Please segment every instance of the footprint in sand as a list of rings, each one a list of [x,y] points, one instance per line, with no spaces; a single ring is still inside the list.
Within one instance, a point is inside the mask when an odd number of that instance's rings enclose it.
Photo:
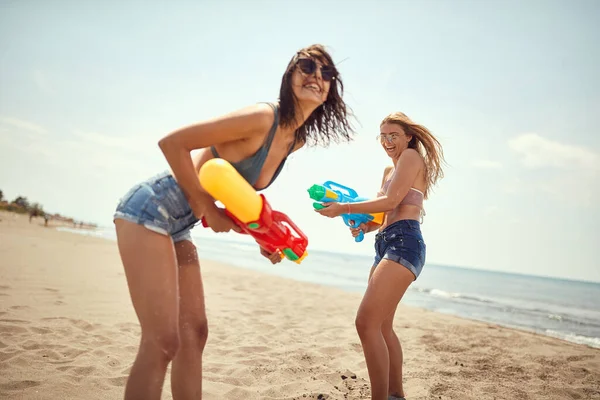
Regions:
[[[30,322],[25,320],[15,319],[0,319],[0,324],[8,323],[17,324],[29,324]]]
[[[60,290],[53,288],[46,287],[42,289],[45,291],[53,294],[60,300],[64,299],[64,297],[60,292]]]
[[[325,346],[320,349],[321,353],[331,356],[333,356],[337,355],[346,351],[345,348],[334,346]]]
[[[138,330],[138,325],[134,323],[127,322],[125,323],[120,323],[115,325],[119,330],[120,331],[124,333],[130,333],[137,332]]]
[[[254,316],[260,316],[273,315],[273,312],[269,310],[257,310],[253,312]]]
[[[1,384],[0,383],[0,388],[6,390],[13,390],[17,391],[22,390],[40,385],[42,383],[40,381],[28,380],[23,380],[19,381],[11,381],[7,383]]]
[[[66,317],[45,317],[43,318],[40,319],[44,321],[63,320],[68,320],[68,318]]]
[[[107,354],[107,352],[103,349],[97,349],[92,352],[92,354],[93,354],[100,357],[102,356],[106,356]]]
[[[28,332],[27,328],[21,326],[4,323],[0,323],[0,334],[9,334],[11,335],[24,333]]]
[[[436,337],[434,334],[428,333],[421,336],[421,341],[426,344],[438,343],[440,340],[440,338]]]
[[[23,306],[17,305],[15,306],[11,306],[10,309],[15,310],[28,310],[31,308],[28,306]]]
[[[120,387],[124,387],[127,381],[128,376],[119,376],[121,377],[107,378],[106,381],[113,386]]]
[[[585,360],[594,358],[596,356],[589,354],[591,355],[576,355],[567,357],[567,361],[572,362]]]
[[[41,327],[31,327],[30,330],[35,333],[40,334],[47,334],[52,333],[52,330],[47,328]]]
[[[82,320],[74,319],[69,319],[69,322],[76,327],[82,330],[87,332],[91,331],[95,329],[94,325],[91,324],[86,321]]]
[[[442,382],[438,383],[436,383],[431,387],[430,392],[432,395],[437,396],[445,396],[447,392],[451,389],[451,387],[448,383]]]
[[[42,349],[44,347],[47,349],[49,349],[57,346],[50,346],[48,345],[44,346],[39,342],[32,340],[27,340],[21,344],[20,347],[27,351],[36,350]]]
[[[0,351],[0,364],[5,364],[10,366],[8,362],[8,361],[14,357],[19,355],[22,354],[22,351]]]
[[[268,352],[272,350],[272,348],[264,346],[240,346],[235,350],[240,352],[243,354],[247,353],[251,353],[256,354],[254,353]]]
[[[72,372],[76,375],[82,376],[86,376],[91,374],[98,369],[94,366],[88,366],[84,367],[73,367]]]

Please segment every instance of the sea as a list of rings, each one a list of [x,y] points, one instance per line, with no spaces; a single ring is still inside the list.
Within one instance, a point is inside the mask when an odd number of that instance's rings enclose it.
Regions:
[[[600,349],[600,283],[543,277],[427,263],[418,280],[410,286],[402,300],[403,304],[461,317],[539,333]],[[256,244],[251,241],[238,241],[222,235],[193,237],[199,248],[200,257],[291,279],[334,287],[345,291],[364,293],[373,256],[340,253],[316,250],[309,250],[309,254],[299,265],[286,260],[274,266],[260,255]],[[100,228],[92,230],[57,228],[64,231],[116,240],[114,228]]]

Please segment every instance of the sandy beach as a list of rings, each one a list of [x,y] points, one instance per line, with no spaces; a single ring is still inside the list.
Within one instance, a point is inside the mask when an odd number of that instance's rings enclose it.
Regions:
[[[52,226],[44,228],[42,219],[36,219],[30,224],[27,217],[4,212],[0,216],[0,399],[121,399],[129,368],[134,358],[139,336],[137,321],[129,299],[126,283],[115,242],[56,230]],[[368,399],[370,395],[367,373],[353,319],[361,296],[328,287],[298,282],[205,260],[202,264],[210,332],[205,354],[204,399]],[[408,399],[600,399],[600,350],[544,336],[468,320],[401,305],[396,315],[395,325],[403,345],[405,356],[405,386]],[[167,375],[163,399],[172,399]],[[302,268],[290,263],[283,263],[272,268]],[[201,255],[203,243],[197,243]]]

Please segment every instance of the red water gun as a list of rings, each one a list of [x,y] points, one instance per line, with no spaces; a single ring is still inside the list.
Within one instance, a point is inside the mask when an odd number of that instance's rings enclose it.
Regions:
[[[225,212],[240,228],[243,234],[250,234],[260,246],[270,253],[277,252],[292,261],[300,263],[307,255],[308,238],[291,220],[286,214],[273,210],[264,195],[256,193],[255,189],[225,160],[217,158],[207,161],[201,168],[199,174],[200,182],[210,195],[225,206]],[[204,227],[208,226],[203,218],[201,223]]]

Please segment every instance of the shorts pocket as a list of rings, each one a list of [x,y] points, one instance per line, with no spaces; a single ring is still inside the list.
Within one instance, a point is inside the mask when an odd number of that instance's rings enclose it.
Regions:
[[[192,211],[182,191],[172,177],[168,177],[160,180],[154,185],[155,194],[153,201],[158,212],[164,217],[172,221],[177,221],[184,218],[189,217]]]
[[[409,261],[415,268],[419,268],[423,265],[424,259],[424,243],[422,239],[418,237],[411,235],[403,235],[400,246],[400,253],[401,257]]]
[[[141,185],[136,185],[132,187],[119,199],[116,209],[119,211],[122,211],[133,196],[141,189]]]

